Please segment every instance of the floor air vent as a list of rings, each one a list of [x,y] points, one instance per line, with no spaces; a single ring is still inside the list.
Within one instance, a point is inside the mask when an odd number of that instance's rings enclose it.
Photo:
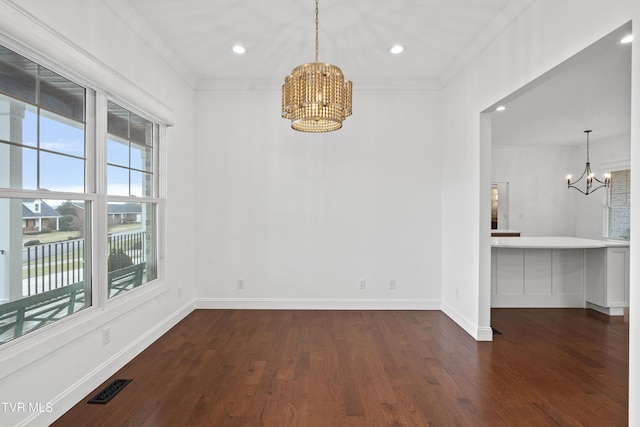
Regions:
[[[110,400],[128,384],[133,380],[130,379],[116,379],[108,385],[101,391],[86,403],[106,404]]]

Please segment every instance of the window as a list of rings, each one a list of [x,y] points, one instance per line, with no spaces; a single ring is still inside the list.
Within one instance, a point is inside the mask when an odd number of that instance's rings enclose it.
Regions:
[[[108,102],[107,178],[109,195],[118,195],[144,197],[153,197],[155,193],[154,178],[154,140],[157,132],[153,123],[130,112],[112,102]]]
[[[159,149],[162,126],[107,99],[107,95],[79,85],[0,45],[0,345],[97,304],[109,304],[108,298],[124,294],[158,278],[158,218],[162,201],[159,195]],[[92,235],[93,225],[104,220],[108,225],[108,235]],[[107,260],[108,271],[97,277],[94,259]],[[96,301],[91,297],[96,293],[107,297]],[[106,171],[99,177],[97,171]]]
[[[157,236],[158,188],[156,171],[158,163],[155,147],[158,139],[158,125],[139,116],[112,102],[108,102],[107,137],[107,181],[109,230],[108,245],[109,297],[116,296],[149,281],[157,278]]]
[[[608,237],[612,239],[630,240],[630,170],[623,170],[621,171],[615,171],[611,173],[611,183],[607,197],[607,215]]]
[[[85,239],[85,230],[90,230],[92,198],[85,193],[86,143],[86,130],[85,110],[87,96],[91,96],[86,89],[0,45],[0,343],[4,343],[90,306],[91,302],[91,262],[84,256],[90,252],[90,239]],[[61,229],[59,206],[68,200],[68,194],[75,194],[73,202],[82,208],[67,231]]]

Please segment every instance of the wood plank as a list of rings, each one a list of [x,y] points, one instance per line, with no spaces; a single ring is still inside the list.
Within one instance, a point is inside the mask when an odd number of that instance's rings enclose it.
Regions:
[[[613,318],[585,309],[493,309],[492,325],[503,333],[490,342],[476,342],[444,314],[436,311],[342,311],[196,310],[113,376],[135,380],[106,405],[85,404],[94,392],[59,419],[53,426],[178,426],[412,426],[435,425],[486,426],[539,425],[592,425],[625,426],[627,422],[628,376],[628,324],[623,317]]]

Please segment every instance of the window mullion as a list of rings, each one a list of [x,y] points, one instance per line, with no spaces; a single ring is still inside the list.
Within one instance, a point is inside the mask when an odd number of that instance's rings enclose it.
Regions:
[[[107,276],[107,249],[108,245],[107,238],[108,234],[107,213],[107,177],[106,168],[107,152],[106,148],[107,140],[107,96],[103,93],[97,92],[95,96],[95,134],[94,168],[95,190],[97,198],[93,212],[94,236],[93,254],[94,266],[93,276],[94,280],[94,292],[96,305],[102,307],[106,305],[108,288],[105,280]]]

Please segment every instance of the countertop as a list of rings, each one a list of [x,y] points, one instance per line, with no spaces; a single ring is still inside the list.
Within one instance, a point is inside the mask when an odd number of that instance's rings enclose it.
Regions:
[[[579,238],[573,237],[554,236],[552,237],[491,237],[491,243],[492,247],[501,248],[514,248],[567,249],[594,248],[619,247],[629,247],[629,242],[612,240],[603,240]]]

